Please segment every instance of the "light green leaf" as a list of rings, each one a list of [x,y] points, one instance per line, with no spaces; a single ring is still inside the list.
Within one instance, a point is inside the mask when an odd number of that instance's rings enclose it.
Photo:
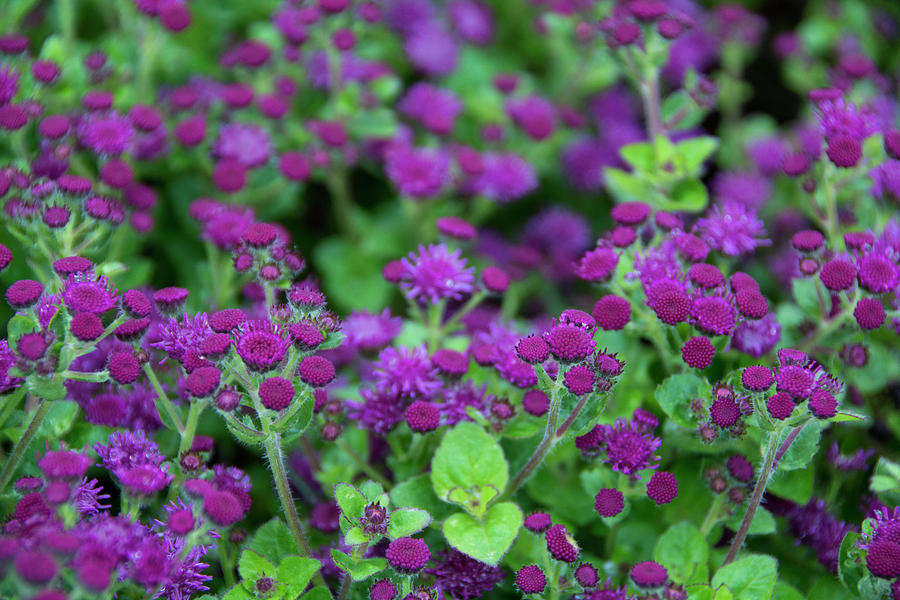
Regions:
[[[495,505],[485,514],[483,520],[479,521],[468,514],[459,512],[446,519],[443,525],[443,532],[448,544],[471,557],[491,565],[496,566],[509,549],[516,537],[523,522],[522,511],[513,502],[504,502]]]
[[[727,587],[735,598],[742,600],[771,600],[777,578],[777,561],[770,556],[760,555],[749,555],[720,568],[713,578],[711,587],[716,588],[723,585]]]
[[[353,546],[359,545],[368,541],[368,537],[360,527],[353,527],[344,532],[344,540],[346,544]]]
[[[78,405],[73,401],[63,401],[59,400],[52,403],[45,419],[41,424],[38,430],[38,437],[54,440],[60,439],[63,435],[69,431],[78,413],[79,409]]]
[[[798,277],[791,280],[792,294],[796,305],[800,307],[806,315],[821,318],[821,313],[816,286],[816,280],[812,278],[802,278]]]
[[[339,483],[334,488],[334,497],[344,516],[351,519],[359,518],[363,514],[367,501],[363,494],[352,485],[345,483]]]
[[[428,512],[420,509],[412,508],[399,508],[391,512],[388,527],[388,536],[392,539],[396,539],[402,537],[408,537],[420,531],[429,525],[432,519]]]
[[[864,570],[862,565],[858,558],[856,551],[860,536],[858,532],[850,531],[844,537],[840,546],[838,561],[838,574],[841,581],[848,589],[857,589],[860,581],[864,574]]]
[[[672,211],[680,211],[692,213],[697,213],[703,211],[706,207],[708,203],[708,192],[704,184],[698,179],[693,178],[683,180],[676,183],[671,190],[670,199],[662,203],[661,209]]]
[[[818,446],[821,435],[821,422],[814,420],[807,423],[799,433],[778,464],[778,469],[791,470],[807,468],[818,450]],[[778,440],[783,441],[787,437],[789,431],[785,430]]]
[[[254,551],[247,549],[241,553],[238,564],[238,571],[242,579],[248,582],[254,582],[262,577],[270,577],[274,578],[276,574],[276,567],[264,557]]]
[[[635,171],[652,171],[655,167],[655,158],[654,149],[651,143],[645,141],[643,142],[638,142],[626,145],[620,148],[620,154],[625,163],[632,167]]]
[[[42,398],[47,401],[56,401],[61,400],[66,397],[67,390],[62,381],[58,377],[48,378],[40,377],[36,375],[31,375],[26,380],[26,385],[29,393],[37,397]]]
[[[668,569],[670,577],[677,583],[704,582],[708,581],[708,569],[709,551],[705,538],[693,524],[685,521],[673,525],[658,539],[654,552],[654,559]]]
[[[287,526],[280,518],[276,517],[259,527],[247,548],[266,558],[273,563],[279,563],[284,556],[298,553],[298,548]]]
[[[608,167],[604,171],[606,185],[612,195],[620,202],[638,200],[646,201],[647,198],[652,192],[650,185],[634,175],[620,169]]]
[[[384,491],[382,485],[376,481],[368,480],[360,485],[359,490],[369,503],[379,502]]]
[[[684,170],[688,174],[695,176],[699,174],[699,169],[718,147],[718,139],[710,136],[700,136],[683,140],[676,145],[676,151],[680,156]]]
[[[332,549],[331,554],[336,566],[350,574],[353,581],[362,581],[379,572],[387,568],[387,561],[383,558],[373,558],[361,559],[354,562],[350,556],[336,549]]]
[[[451,491],[455,488],[469,491],[473,497],[463,505],[467,511],[480,516],[486,507],[477,500],[481,498],[481,489],[493,487],[499,494],[505,489],[508,479],[508,466],[500,445],[478,425],[470,422],[461,422],[445,434],[433,458],[431,468],[431,480],[436,495],[442,499],[450,501]]]
[[[690,409],[690,403],[695,398],[710,399],[711,387],[706,380],[694,374],[685,373],[670,376],[656,388],[655,397],[661,408],[676,424],[689,428],[696,427],[695,417]]]
[[[237,584],[229,590],[222,598],[222,600],[250,600],[254,597],[240,584]]]
[[[331,594],[328,588],[324,586],[318,586],[311,589],[300,597],[304,600],[331,600],[332,598]]]
[[[436,519],[441,520],[452,512],[452,508],[438,498],[435,494],[431,483],[430,474],[423,473],[408,479],[394,486],[390,492],[391,500],[394,506],[403,507],[412,507],[425,510]]]
[[[285,556],[277,568],[277,580],[288,587],[287,598],[294,598],[302,593],[321,566],[320,561],[312,558],[297,556]]]
[[[748,531],[748,535],[767,535],[775,532],[776,528],[776,522],[770,512],[763,507],[759,506]],[[744,515],[739,511],[734,514],[727,522],[728,526],[736,532],[739,528]]]
[[[797,589],[781,580],[779,580],[776,585],[772,600],[804,600],[804,595]]]

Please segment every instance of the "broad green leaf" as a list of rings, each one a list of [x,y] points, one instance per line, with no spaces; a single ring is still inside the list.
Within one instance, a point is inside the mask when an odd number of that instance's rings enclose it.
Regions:
[[[645,141],[643,142],[638,142],[626,145],[620,148],[620,154],[625,163],[632,167],[636,171],[652,171],[655,167],[655,156],[654,149],[651,143]]]
[[[695,398],[709,399],[711,387],[707,381],[694,374],[685,373],[670,376],[657,387],[655,397],[661,408],[676,424],[689,428],[694,428],[697,424],[690,408],[691,401]]]
[[[280,518],[276,517],[267,522],[257,529],[256,533],[248,545],[247,548],[266,558],[273,563],[279,563],[284,556],[296,554],[298,549],[287,526]]]
[[[811,498],[813,489],[814,473],[814,469],[803,469],[792,471],[783,471],[779,469],[772,477],[767,487],[767,490],[778,496],[799,504],[806,504]]]
[[[393,510],[390,514],[390,518],[388,526],[388,535],[391,539],[395,539],[403,537],[408,537],[420,531],[429,525],[432,519],[430,515],[424,510],[413,508],[400,508]]]
[[[48,438],[52,440],[58,440],[71,429],[79,410],[79,406],[73,401],[63,401],[59,400],[53,402],[43,422],[40,426],[38,432],[38,438]]]
[[[374,502],[378,502],[384,492],[382,485],[376,481],[368,480],[359,485],[359,490],[367,500],[369,503]]]
[[[857,589],[860,581],[865,572],[864,569],[855,552],[860,538],[860,534],[851,530],[844,537],[840,546],[838,561],[838,574],[841,581],[848,589]]]
[[[363,494],[352,485],[345,483],[339,483],[334,488],[334,497],[344,516],[351,519],[359,518],[363,514],[367,501]]]
[[[66,397],[67,390],[61,379],[56,377],[52,378],[46,378],[33,375],[26,378],[26,385],[30,394],[48,401],[56,401],[61,400]]]
[[[900,488],[900,464],[892,461],[883,456],[879,458],[870,481],[870,490],[876,493],[895,492]]]
[[[254,597],[240,584],[235,584],[222,598],[222,600],[250,600]]]
[[[394,486],[390,492],[391,501],[394,506],[419,508],[426,511],[436,519],[441,520],[452,512],[452,508],[438,498],[434,492],[429,474],[422,474],[410,478]]]
[[[812,278],[804,278],[798,277],[791,280],[792,294],[796,305],[800,307],[807,316],[821,318],[821,311],[818,296],[816,279]]]
[[[685,521],[673,525],[658,539],[654,552],[654,559],[668,569],[670,577],[677,583],[704,582],[708,581],[708,569],[709,551],[705,538],[694,525]]]
[[[11,349],[16,349],[19,338],[28,333],[39,330],[38,325],[31,319],[23,315],[14,315],[7,323],[7,341]]]
[[[269,577],[274,578],[276,575],[276,567],[264,557],[254,551],[247,549],[241,553],[238,563],[238,572],[243,580],[249,582],[253,582],[262,577]]]
[[[459,512],[446,519],[443,525],[443,533],[448,543],[459,551],[485,563],[496,566],[509,549],[516,537],[523,522],[522,511],[513,502],[502,502],[491,507],[480,522],[468,514]]]
[[[312,558],[297,556],[285,556],[278,566],[277,571],[277,578],[279,582],[286,585],[288,589],[288,598],[294,598],[303,592],[312,578],[321,566],[320,561]]]
[[[350,527],[344,534],[344,540],[346,544],[353,546],[359,545],[368,541],[368,537],[360,527]]]
[[[433,458],[431,468],[431,481],[436,494],[440,499],[449,500],[451,492],[455,488],[471,491],[474,497],[481,497],[479,489],[493,487],[499,494],[505,489],[508,479],[508,466],[500,445],[478,425],[470,422],[461,422],[445,434]],[[472,501],[464,505],[466,510],[481,515],[486,507],[476,504]]]
[[[821,435],[821,422],[814,420],[806,424],[787,450],[778,464],[778,469],[791,470],[807,468],[818,450],[818,446]],[[780,437],[780,442],[785,440],[790,431],[784,431]]]
[[[735,598],[742,600],[771,600],[777,578],[777,561],[770,556],[760,555],[748,555],[719,569],[714,576],[712,582],[712,587],[717,588],[723,585],[727,587]]]
[[[776,528],[776,522],[770,512],[760,505],[757,509],[752,522],[748,531],[748,535],[767,535],[775,532]],[[737,511],[727,522],[728,526],[736,532],[739,528],[744,515],[742,511]]]
[[[300,597],[304,600],[332,600],[331,594],[328,588],[324,586],[318,586],[311,589]]]
[[[708,192],[704,184],[698,179],[691,178],[683,180],[675,184],[672,189],[668,200],[662,204],[661,208],[671,211],[680,211],[692,213],[698,213],[704,210],[708,203]]]
[[[379,572],[387,568],[387,561],[383,558],[371,558],[361,559],[354,562],[350,556],[336,549],[331,549],[331,555],[335,565],[349,574],[353,581],[362,581]]]
[[[718,139],[710,136],[700,136],[683,140],[676,145],[676,152],[680,155],[685,172],[695,176],[699,174],[699,170],[702,165],[712,154],[718,148]]]
[[[619,169],[608,167],[604,170],[606,185],[612,195],[620,202],[636,200],[646,201],[647,197],[653,192],[649,183],[645,182],[636,176]]]
[[[782,580],[779,580],[776,584],[772,600],[804,600],[803,594],[795,588]]]

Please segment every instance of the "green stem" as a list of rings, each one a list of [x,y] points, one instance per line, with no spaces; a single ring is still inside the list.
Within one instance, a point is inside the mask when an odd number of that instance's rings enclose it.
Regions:
[[[429,353],[435,352],[438,348],[444,330],[441,326],[441,322],[443,318],[446,302],[443,298],[441,301],[435,304],[430,304],[428,310],[428,322],[427,326],[428,336],[428,345]]]
[[[21,437],[16,443],[6,462],[0,475],[0,493],[4,490],[12,478],[18,466],[41,424],[44,420],[49,412],[52,402],[40,398],[40,403],[26,429],[23,433]]]
[[[352,217],[353,201],[345,168],[334,167],[329,173],[326,182],[326,186],[332,199],[335,218],[339,228],[352,244],[357,241],[358,236],[354,226]]]
[[[503,495],[504,500],[512,497],[531,475],[558,440],[556,433],[561,401],[558,391],[560,377],[558,377],[551,393],[551,404],[543,438],[529,459],[512,481]]]
[[[716,494],[708,510],[704,520],[700,528],[700,532],[703,536],[705,538],[718,521],[724,502],[724,494]]]
[[[181,441],[179,449],[179,456],[191,450],[200,416],[207,405],[205,400],[196,400],[191,402],[184,431],[182,433]]]
[[[303,531],[301,522],[290,489],[283,460],[280,434],[271,431],[267,436],[264,444],[266,451],[270,469],[271,470],[289,529],[301,555],[312,558],[312,552],[306,536]],[[320,571],[315,575],[316,585],[326,585]]]
[[[722,566],[727,565],[735,559],[746,536],[766,488],[771,477],[777,469],[777,464],[804,427],[805,424],[793,428],[785,440],[780,445],[778,441],[782,428],[780,427],[770,434],[767,446],[764,462],[747,508],[739,529],[734,538]]]
[[[460,320],[473,309],[481,303],[488,294],[484,291],[478,291],[470,297],[470,299],[446,321],[440,331],[440,336],[445,337],[448,333],[452,333],[453,329]]]
[[[223,541],[219,546],[220,567],[221,566],[226,587],[230,588],[235,585],[234,570],[234,566],[229,548],[231,544],[227,541]]]
[[[57,13],[59,20],[59,24],[63,39],[65,51],[67,56],[74,56],[75,26],[75,0],[58,0],[56,4],[57,6]]]
[[[144,372],[155,391],[160,404],[176,427],[179,434],[184,434],[184,426],[175,408],[163,390],[159,381],[149,362],[142,366]]]
[[[381,484],[386,491],[390,489],[394,486],[388,479],[379,473],[357,454],[346,442],[343,438],[338,438],[335,442],[351,459],[356,466],[363,472],[374,480]]]

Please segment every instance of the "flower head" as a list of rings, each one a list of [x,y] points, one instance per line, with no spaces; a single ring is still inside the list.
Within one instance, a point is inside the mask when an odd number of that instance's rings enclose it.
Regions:
[[[408,298],[422,302],[430,302],[434,304],[446,299],[460,299],[474,290],[474,268],[468,266],[459,249],[452,251],[444,244],[432,244],[427,247],[420,246],[417,253],[412,253],[402,260],[403,274],[400,285],[406,292]]]

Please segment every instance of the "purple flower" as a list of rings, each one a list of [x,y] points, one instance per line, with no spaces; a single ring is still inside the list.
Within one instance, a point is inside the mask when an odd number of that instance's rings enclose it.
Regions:
[[[400,193],[415,198],[426,198],[438,195],[449,180],[449,172],[450,160],[446,152],[440,149],[420,148],[411,147],[404,144],[396,144],[386,155],[386,173]]]
[[[783,159],[785,155],[789,152],[789,147],[784,141],[776,137],[765,137],[752,141],[747,150],[749,155],[763,175],[767,177],[773,176],[781,172]]]
[[[192,319],[188,314],[184,314],[179,322],[175,317],[170,317],[167,323],[161,324],[158,329],[159,340],[150,344],[151,347],[162,350],[180,362],[184,362],[192,353],[196,354],[199,343],[213,332],[209,327],[206,313],[198,313]]]
[[[242,324],[236,334],[234,345],[238,354],[246,365],[252,370],[260,372],[265,372],[273,369],[282,362],[291,344],[290,338],[282,327],[267,320],[251,320]]]
[[[434,5],[428,0],[390,0],[386,5],[384,18],[390,27],[405,36],[412,34],[416,30],[428,26],[434,16]]]
[[[419,82],[412,85],[397,106],[402,113],[418,121],[427,129],[433,133],[440,135],[446,135],[453,130],[455,120],[462,110],[462,104],[455,94],[447,90],[423,82]]]
[[[720,201],[733,201],[750,210],[758,210],[772,196],[772,187],[768,179],[760,175],[743,172],[723,172],[716,176],[713,182],[713,189],[716,199]],[[777,168],[781,168],[780,160]]]
[[[731,342],[732,348],[754,357],[759,358],[773,349],[780,340],[781,327],[777,321],[774,313],[770,313],[758,320],[747,319],[738,324],[732,335]]]
[[[116,292],[110,285],[106,277],[94,277],[91,272],[69,275],[62,290],[62,300],[71,313],[79,312],[104,313],[113,308],[117,301]]]
[[[90,515],[110,507],[110,505],[101,504],[101,501],[111,498],[108,494],[102,493],[103,489],[98,483],[97,479],[88,480],[84,477],[75,489],[72,496],[72,502],[80,515]]]
[[[439,76],[446,75],[453,71],[456,66],[458,57],[458,48],[454,39],[439,25],[433,22],[424,26],[413,29],[406,41],[404,48],[409,59],[412,64],[427,75],[432,76]]]
[[[472,421],[466,410],[468,406],[472,407],[482,414],[493,401],[494,397],[486,393],[487,385],[483,384],[479,389],[470,381],[465,381],[452,388],[444,390],[444,401],[439,405],[442,415],[442,422],[452,426],[461,421]]]
[[[538,183],[536,174],[532,166],[524,159],[514,154],[499,154],[489,153],[484,155],[484,169],[482,173],[475,181],[475,188],[477,192],[493,200],[500,202],[510,202],[525,196],[537,188]]]
[[[601,140],[594,138],[582,138],[572,142],[562,152],[562,165],[568,179],[573,186],[583,191],[597,191],[602,187],[604,180],[604,167],[616,165],[618,161],[618,157],[613,149]]]
[[[371,350],[383,347],[390,343],[401,331],[403,323],[401,318],[392,316],[390,310],[386,308],[383,312],[376,314],[365,311],[355,311],[344,319],[342,330],[345,337],[345,344],[357,350]]]
[[[606,455],[603,461],[609,464],[612,470],[633,476],[639,471],[646,469],[655,469],[659,463],[659,457],[653,454],[661,446],[661,440],[644,431],[636,422],[618,418],[614,425],[600,425],[601,431],[599,445]]]
[[[396,425],[404,420],[406,403],[392,394],[366,388],[359,390],[363,402],[347,401],[347,414],[349,418],[357,422],[360,427],[383,435],[392,430]]]
[[[858,448],[854,454],[850,455],[844,455],[840,453],[838,444],[835,440],[829,448],[827,455],[829,462],[837,469],[841,471],[864,471],[868,470],[869,464],[869,460],[875,453],[875,449]]]
[[[737,256],[751,253],[759,246],[770,245],[770,240],[760,237],[766,234],[763,221],[757,218],[754,210],[748,208],[732,200],[725,200],[717,204],[708,212],[706,216],[698,220],[695,227],[699,236],[712,248],[730,256]]]
[[[508,101],[506,109],[508,114],[513,121],[519,127],[530,137],[536,140],[541,140],[551,136],[555,128],[555,109],[550,102],[538,96],[530,96]]]
[[[108,445],[95,444],[94,448],[102,460],[105,468],[115,475],[121,485],[133,494],[140,496],[150,496],[165,488],[174,477],[168,473],[167,466],[162,464],[165,458],[160,452],[157,444],[140,431],[135,432],[121,431],[111,434]]]
[[[482,3],[474,0],[453,0],[448,7],[449,16],[454,29],[461,38],[474,44],[484,45],[492,42],[494,31],[493,17],[489,8]]]
[[[0,340],[0,395],[5,394],[19,387],[23,381],[21,378],[13,377],[9,375],[9,371],[16,364],[16,355],[10,348],[6,340]]]
[[[10,67],[0,67],[0,107],[10,102],[17,92],[19,88],[19,73]]]
[[[471,293],[474,288],[474,267],[467,267],[467,262],[461,255],[461,251],[457,249],[451,252],[444,243],[429,245],[427,248],[419,245],[418,254],[412,253],[402,259],[403,273],[400,285],[406,292],[406,296],[412,300],[436,304],[442,300],[459,299]]]
[[[862,141],[877,131],[877,125],[874,113],[867,107],[858,107],[840,97],[836,99],[827,99],[816,103],[815,110],[820,125],[826,139],[841,136],[848,136],[857,140]]]
[[[114,112],[107,113],[90,113],[84,116],[79,125],[78,132],[81,143],[99,155],[120,155],[129,149],[134,137],[134,130],[130,120],[126,117]]]
[[[428,573],[434,575],[436,586],[445,597],[458,598],[462,600],[470,600],[474,598],[479,598],[485,593],[493,589],[495,585],[504,579],[504,572],[498,567],[493,567],[470,557],[454,549],[439,554],[435,567],[427,569]]]
[[[888,159],[870,171],[870,175],[873,181],[872,190],[873,195],[880,199],[886,196],[895,200],[900,199],[900,161],[896,160]]]
[[[220,128],[218,137],[213,146],[213,152],[217,159],[233,160],[247,167],[257,167],[263,165],[269,158],[272,150],[268,132],[260,126],[246,123],[230,123]]]
[[[387,346],[379,355],[375,370],[376,387],[380,392],[390,394],[396,397],[424,399],[431,398],[440,389],[441,385],[437,370],[433,365],[426,349],[422,345],[413,348],[403,347],[396,348]]]
[[[826,509],[824,500],[812,498],[806,505],[797,508],[790,514],[788,519],[790,530],[796,539],[797,545],[801,544],[812,548],[817,554],[820,563],[833,573],[837,573],[837,565],[839,550],[844,536],[850,531],[855,530],[855,527],[837,519]]]

